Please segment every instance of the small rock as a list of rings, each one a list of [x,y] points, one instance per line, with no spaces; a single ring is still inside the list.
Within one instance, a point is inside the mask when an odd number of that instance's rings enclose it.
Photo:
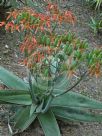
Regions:
[[[7,48],[8,50],[9,47],[6,43],[5,48]]]
[[[9,52],[9,50],[5,50],[4,52],[3,50],[3,54],[8,54]]]
[[[18,56],[15,52],[15,57],[18,58]]]

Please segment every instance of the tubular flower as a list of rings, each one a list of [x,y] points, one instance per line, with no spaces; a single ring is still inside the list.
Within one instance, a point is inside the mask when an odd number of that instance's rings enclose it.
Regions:
[[[4,26],[6,24],[3,20],[3,22],[0,22],[0,27]]]

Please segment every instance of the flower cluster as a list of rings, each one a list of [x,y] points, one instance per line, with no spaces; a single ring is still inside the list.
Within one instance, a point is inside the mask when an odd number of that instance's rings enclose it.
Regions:
[[[94,49],[93,51],[88,54],[87,53],[87,58],[89,69],[90,76],[91,74],[92,76],[95,75],[97,77],[101,75],[102,73],[101,73],[102,59],[102,49]]]
[[[95,75],[97,76],[101,74],[102,56],[102,50],[98,49],[100,50],[95,49],[95,50],[89,53],[87,53],[88,45],[86,41],[83,41],[77,38],[76,37],[75,35],[70,32],[65,33],[61,35],[54,32],[55,27],[57,26],[61,26],[62,22],[74,24],[76,22],[76,18],[71,11],[60,11],[60,10],[56,4],[48,3],[45,9],[46,9],[46,13],[40,13],[30,8],[25,7],[21,9],[15,9],[14,11],[10,12],[7,18],[7,23],[3,22],[0,23],[0,26],[5,26],[6,31],[14,32],[17,31],[20,33],[24,33],[24,38],[20,46],[20,50],[23,54],[24,52],[24,57],[23,64],[27,66],[30,70],[33,70],[33,72],[38,72],[42,69],[43,73],[48,73],[44,75],[47,75],[58,74],[65,71],[65,70],[68,71],[68,74],[71,75],[75,72],[75,70],[79,67],[80,63],[87,62],[86,64],[87,64],[89,71],[90,75]]]
[[[24,8],[19,10],[15,10],[12,12],[10,12],[8,18],[7,16],[7,20],[9,20],[9,21],[6,25],[6,30],[9,31],[14,32],[16,30],[20,32],[20,31],[29,30],[34,30],[35,33],[37,33],[37,31],[42,31],[40,32],[44,31],[43,32],[47,30],[51,31],[52,25],[52,24],[56,22],[56,23],[60,25],[61,23],[62,25],[62,22],[74,23],[76,20],[76,19],[72,13],[73,12],[68,11],[62,12],[59,10],[58,10],[57,6],[53,5],[48,5],[46,11],[47,9],[46,14],[40,13],[39,13],[36,11],[30,8]],[[5,24],[0,24],[3,25]]]

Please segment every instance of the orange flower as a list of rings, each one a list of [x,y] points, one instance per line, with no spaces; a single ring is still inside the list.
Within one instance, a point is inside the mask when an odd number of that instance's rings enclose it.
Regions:
[[[68,73],[68,77],[71,78],[75,73],[75,71],[73,70],[69,70]]]
[[[51,25],[49,20],[48,22],[47,20],[46,25],[49,29]]]
[[[20,31],[19,27],[21,26],[16,25],[15,28],[19,33]]]
[[[5,24],[4,20],[3,22],[0,22],[0,27],[4,26]]]
[[[63,17],[64,17],[64,21],[74,24],[74,23],[76,20],[76,19],[72,12],[70,11],[65,11]]]
[[[23,64],[26,66],[28,62],[28,59],[26,57],[23,61]]]
[[[97,79],[101,74],[101,67],[99,63],[98,62],[94,65],[96,66],[92,66],[89,68],[89,72],[90,76],[94,76],[95,75]]]
[[[35,46],[37,43],[37,41],[35,37],[34,38],[33,36],[32,41],[34,44]]]
[[[5,27],[6,30],[8,31],[10,29],[14,30],[12,29],[14,29],[14,25],[13,21],[8,23],[7,23]]]
[[[96,66],[95,71],[95,75],[97,79],[101,74],[101,69],[100,71],[101,67],[99,63],[97,63]]]

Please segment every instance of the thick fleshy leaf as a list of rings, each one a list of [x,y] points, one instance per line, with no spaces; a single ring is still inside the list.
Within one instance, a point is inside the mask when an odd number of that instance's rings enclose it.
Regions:
[[[33,103],[32,104],[30,110],[30,116],[33,114],[37,107],[37,105]]]
[[[54,82],[54,94],[56,94],[64,92],[69,86],[70,81],[69,81],[68,77],[65,73],[63,74],[58,76]]]
[[[29,90],[29,86],[20,78],[7,70],[4,68],[0,66],[0,79],[3,83],[4,84],[9,88],[23,90]]]
[[[31,97],[28,91],[21,91],[15,90],[17,91],[13,90],[0,90],[0,104],[6,104],[4,103],[13,104],[27,105],[31,105],[32,103]]]
[[[53,113],[51,112],[53,111],[49,111],[43,114],[39,114],[38,117],[39,121],[44,132],[45,136],[53,136],[51,135],[56,136],[61,136],[59,128],[57,122]]]
[[[47,88],[51,89],[53,87],[51,87],[53,83],[54,85],[53,90],[54,95],[55,94],[59,94],[57,93],[61,92],[59,93],[63,92],[68,88],[69,84],[69,80],[67,75],[63,74],[61,75],[60,75],[57,77],[56,78],[54,82],[54,83],[50,80],[49,81],[41,77],[37,77],[37,83],[36,81],[33,77],[32,80],[32,84],[35,90],[35,86],[36,87],[40,89],[44,91],[43,92],[47,90],[49,89]],[[48,83],[51,82],[51,84]]]
[[[71,120],[76,121],[74,120],[78,121],[93,122],[102,122],[102,115],[90,113],[91,112],[87,112],[84,110],[82,110],[78,108],[59,108],[61,107],[57,108],[53,107],[55,108],[52,108],[52,110],[56,116],[61,118],[65,120]]]
[[[64,95],[58,97],[53,100],[51,106],[53,107],[57,106],[58,107],[80,107],[92,109],[102,109],[102,102],[97,101],[93,99],[91,99],[83,95],[73,92],[69,91],[71,92],[69,92]]]
[[[24,107],[19,110],[17,114],[15,114],[14,118],[11,120],[13,120],[15,124],[14,128],[18,130],[20,132],[24,131],[25,129],[29,127],[32,122],[36,119],[37,114],[33,113],[30,117],[30,108],[31,110],[30,106],[28,107],[29,106],[25,107],[24,109]]]

